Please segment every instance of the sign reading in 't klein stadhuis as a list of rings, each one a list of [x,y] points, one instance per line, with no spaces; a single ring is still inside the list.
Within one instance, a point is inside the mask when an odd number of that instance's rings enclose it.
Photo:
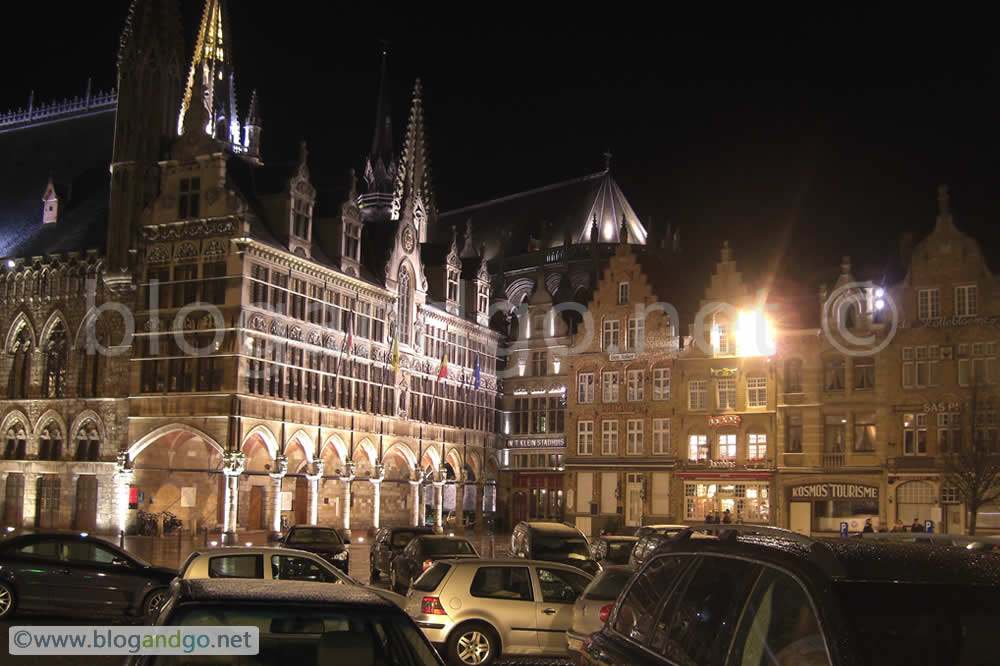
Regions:
[[[812,484],[796,486],[791,489],[791,499],[833,500],[856,499],[863,500],[879,500],[879,487],[856,484],[842,483],[817,483]]]

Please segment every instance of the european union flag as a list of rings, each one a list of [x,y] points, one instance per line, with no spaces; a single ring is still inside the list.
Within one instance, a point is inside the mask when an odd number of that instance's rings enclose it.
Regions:
[[[474,382],[474,390],[479,390],[480,386],[481,379],[480,370],[480,358],[477,354],[475,369]]]

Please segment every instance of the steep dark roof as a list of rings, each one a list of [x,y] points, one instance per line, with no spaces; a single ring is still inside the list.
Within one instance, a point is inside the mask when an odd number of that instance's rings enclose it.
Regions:
[[[114,128],[114,113],[110,111],[0,133],[0,213],[0,257],[24,257],[60,252],[94,249],[103,250],[106,240],[109,191],[109,174]],[[60,195],[58,222],[42,226],[42,195],[51,176]]]

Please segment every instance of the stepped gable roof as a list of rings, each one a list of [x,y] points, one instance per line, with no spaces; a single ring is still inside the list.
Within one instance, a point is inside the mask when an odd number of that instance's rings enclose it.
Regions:
[[[106,243],[110,179],[108,174],[114,130],[114,113],[100,113],[0,133],[0,182],[4,183],[0,191],[0,257],[26,257],[68,251],[103,250]],[[60,196],[58,222],[42,225],[42,196],[51,177]]]
[[[450,228],[451,224],[464,227],[467,220],[471,220],[476,241],[486,243],[488,259],[500,254],[502,234],[505,230],[510,232],[510,238],[503,250],[508,256],[520,254],[531,249],[543,249],[564,245],[567,238],[574,244],[589,242],[592,224],[596,215],[601,233],[600,242],[618,242],[623,217],[626,223],[630,243],[644,244],[647,236],[646,230],[614,179],[610,169],[600,172],[449,211],[439,214],[439,231]]]

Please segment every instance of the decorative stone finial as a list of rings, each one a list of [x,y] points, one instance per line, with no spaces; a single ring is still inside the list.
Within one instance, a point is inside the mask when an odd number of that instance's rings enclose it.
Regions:
[[[942,217],[946,217],[950,215],[950,199],[947,185],[942,184],[938,186],[938,197],[939,215]]]
[[[721,262],[729,262],[731,259],[731,255],[728,240],[724,240],[721,252]]]
[[[846,276],[850,273],[851,267],[851,261],[850,256],[843,256],[842,259],[840,269],[841,267],[841,274]]]
[[[621,220],[620,229],[620,243],[629,243],[629,238],[628,229],[624,213]]]
[[[593,217],[590,240],[594,243],[598,242],[599,238],[599,229],[596,211],[595,210]]]

